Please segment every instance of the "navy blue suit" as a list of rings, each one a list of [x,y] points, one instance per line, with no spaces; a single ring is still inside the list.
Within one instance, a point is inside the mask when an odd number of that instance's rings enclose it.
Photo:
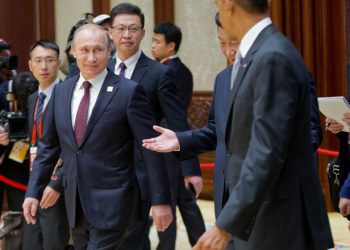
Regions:
[[[185,187],[184,180],[184,176],[181,171],[181,163],[177,157],[173,154],[167,154],[165,158],[172,190],[173,200],[173,211],[176,215],[176,206],[178,207],[185,225],[189,240],[191,245],[194,246],[199,238],[205,231],[205,224],[200,210],[197,204],[195,195]],[[187,114],[188,107],[192,98],[193,84],[193,79],[191,71],[184,65],[179,57],[169,59],[163,64],[168,65],[174,74],[174,81],[177,88],[177,92],[183,112]],[[158,232],[159,238],[159,242],[156,250],[168,250],[175,249],[176,237],[176,221],[175,219],[164,232]],[[197,158],[193,158],[192,163],[194,169],[199,168],[199,162]],[[162,125],[167,126],[166,120]]]
[[[134,70],[131,79],[143,86],[147,93],[149,101],[155,115],[156,120],[156,124],[160,124],[162,120],[167,122],[169,128],[176,131],[184,131],[188,129],[186,114],[183,109],[182,109],[177,96],[177,90],[175,85],[173,72],[166,66],[154,61],[141,53],[141,55],[137,62]],[[136,149],[135,162],[136,171],[139,187],[140,185],[142,199],[144,202],[144,222],[142,226],[138,225],[134,228],[130,228],[130,237],[127,237],[123,249],[128,249],[133,250],[140,249],[144,250],[150,248],[150,244],[148,238],[147,219],[148,221],[149,207],[147,204],[149,200],[149,184],[146,177],[143,159],[139,153],[139,149]],[[191,160],[181,162],[181,171],[184,176],[195,175],[200,175],[200,170],[198,166],[193,165],[193,161],[197,159],[189,159]],[[114,71],[116,62],[116,58],[109,61],[108,68]],[[162,166],[166,169],[164,165]]]
[[[71,118],[71,101],[73,92],[78,76],[69,79],[55,86],[46,114],[43,135],[38,144],[38,155],[34,162],[26,196],[40,199],[43,190],[48,183],[54,166],[60,155],[64,163],[62,177],[69,224],[73,228],[76,224],[76,205],[80,203],[87,222],[94,228],[101,230],[123,230],[140,220],[139,192],[137,185],[135,173],[134,148],[136,142],[140,146],[142,139],[157,135],[152,129],[154,122],[153,114],[148,102],[146,92],[141,85],[108,72],[103,84],[88,122],[83,140],[80,146],[76,145]],[[144,160],[144,164],[150,186],[150,200],[153,205],[170,204],[170,192],[167,180],[167,172],[163,167],[164,159],[161,155],[142,149],[141,153]],[[79,193],[79,202],[76,200]]]

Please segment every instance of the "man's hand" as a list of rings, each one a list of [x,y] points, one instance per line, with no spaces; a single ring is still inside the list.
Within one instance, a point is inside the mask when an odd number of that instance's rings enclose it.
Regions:
[[[333,119],[329,118],[326,118],[326,130],[328,130],[334,134],[336,134],[342,131],[344,127],[342,127],[344,126]]]
[[[44,191],[43,194],[43,196],[40,202],[40,206],[42,209],[46,209],[52,206],[56,203],[59,198],[61,194],[52,188],[53,187],[47,186]]]
[[[172,211],[170,205],[153,205],[151,211],[152,209],[152,215],[155,226],[156,224],[157,231],[161,232],[165,231],[172,221],[173,220],[173,216]]]
[[[348,112],[343,114],[345,115],[344,116],[343,121],[345,121],[350,127],[350,113]]]
[[[212,227],[203,234],[199,239],[196,244],[192,249],[195,250],[220,250],[224,250],[232,237],[232,235],[224,230],[215,225]]]
[[[36,218],[35,218],[39,202],[37,199],[28,197],[29,198],[25,198],[24,202],[22,205],[23,211],[23,215],[25,219],[28,224],[36,224]]]
[[[339,203],[339,207],[340,213],[344,216],[346,216],[350,214],[350,199],[345,198],[341,197],[340,198]]]
[[[171,130],[158,126],[154,125],[156,126],[153,126],[153,129],[161,134],[160,136],[154,138],[146,139],[143,140],[143,147],[147,148],[147,149],[162,153],[166,153],[178,150],[180,149],[180,147],[178,139],[175,133]]]
[[[185,176],[184,181],[186,189],[187,188],[189,188],[189,186],[191,183],[194,188],[197,199],[202,190],[203,186],[203,180],[201,176]]]
[[[2,126],[0,126],[0,145],[7,146],[9,143],[9,139],[8,134]]]

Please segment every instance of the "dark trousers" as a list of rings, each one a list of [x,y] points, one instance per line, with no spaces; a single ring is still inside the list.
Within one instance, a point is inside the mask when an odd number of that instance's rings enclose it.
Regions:
[[[167,229],[163,232],[158,232],[159,239],[159,243],[156,250],[171,250],[175,249],[177,228],[176,223],[176,206],[178,206],[181,215],[187,231],[188,236],[191,246],[194,246],[199,238],[205,231],[205,227],[204,220],[202,216],[201,212],[196,202],[196,198],[194,194],[189,190],[185,187],[184,180],[181,174],[180,169],[180,163],[177,159],[170,155],[165,158],[168,171],[172,194],[172,208],[174,216],[174,219]]]
[[[77,199],[76,224],[74,228],[72,228],[72,235],[74,243],[74,250],[120,250],[125,237],[125,230],[106,230],[98,229],[88,223],[81,206],[79,199]]]
[[[64,250],[68,245],[70,234],[70,230],[68,224],[64,201],[64,196],[61,196],[55,204],[51,207],[47,209],[43,209],[39,208],[37,214],[37,223],[34,225],[24,222],[23,229],[23,250],[43,249],[44,250]]]
[[[125,240],[124,241],[121,248],[123,250],[149,250],[151,249],[150,245],[149,234],[151,223],[150,224],[149,216],[151,205],[149,201],[142,201],[142,220],[126,230]]]

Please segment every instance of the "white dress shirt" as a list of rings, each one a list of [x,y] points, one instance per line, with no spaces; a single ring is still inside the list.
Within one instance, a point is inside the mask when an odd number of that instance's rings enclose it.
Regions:
[[[89,80],[88,80],[91,84],[90,91],[90,98],[88,114],[87,121],[88,122],[97,99],[99,93],[102,87],[104,81],[107,75],[107,69],[104,69],[101,73],[94,78]],[[79,79],[76,84],[73,93],[71,104],[71,111],[72,125],[74,129],[74,127],[75,121],[77,113],[81,100],[82,99],[84,95],[84,91],[83,82],[88,81],[80,74],[80,75]]]
[[[127,60],[123,61],[119,58],[117,54],[116,55],[116,63],[114,73],[118,75],[119,75],[120,71],[120,70],[119,66],[121,62],[124,62],[125,66],[126,64],[126,69],[124,73],[125,78],[130,79],[132,75],[138,60],[140,58],[141,54],[141,50],[138,50],[135,54],[128,58]]]
[[[41,89],[39,84],[38,92],[38,96],[41,94],[39,93],[43,93],[47,96],[46,97],[44,101],[44,104],[43,109],[44,111],[51,97],[53,89],[56,84],[60,82],[60,80],[58,76],[57,77],[52,84],[51,84],[44,90]]]
[[[243,37],[240,44],[239,51],[241,54],[242,58],[246,58],[245,57],[258,36],[266,27],[272,23],[271,19],[268,17],[266,17],[254,25]]]

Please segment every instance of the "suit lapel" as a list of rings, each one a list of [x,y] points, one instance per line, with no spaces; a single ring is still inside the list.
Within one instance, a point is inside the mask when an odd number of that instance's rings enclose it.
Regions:
[[[81,144],[82,146],[92,131],[95,125],[114,95],[117,91],[119,87],[119,84],[117,84],[119,81],[121,79],[109,70],[107,75],[104,81],[97,99],[95,104],[88,122],[84,137],[82,142]]]
[[[32,132],[34,120],[34,112],[35,106],[38,96],[38,91],[36,91],[29,97],[28,102],[28,118],[29,116],[28,123],[28,128],[30,139],[31,139]]]
[[[259,34],[257,38],[254,42],[252,46],[249,50],[245,58],[243,58],[242,62],[240,67],[236,78],[234,82],[232,90],[231,90],[228,102],[228,106],[226,110],[226,125],[228,121],[229,123],[229,117],[234,104],[235,97],[241,85],[245,75],[249,68],[254,58],[254,55],[256,52],[262,45],[265,41],[271,34],[276,32],[276,29],[271,25],[269,25]]]
[[[65,119],[68,123],[68,127],[69,125],[71,128],[69,133],[69,137],[72,142],[73,145],[76,145],[75,137],[74,133],[74,129],[72,125],[72,120],[71,105],[73,93],[74,90],[77,82],[80,76],[78,73],[77,75],[67,80],[66,86],[67,86],[64,90],[63,98],[65,98],[66,99],[62,101],[62,105],[65,107],[61,110],[67,111],[63,114],[65,118]]]
[[[139,83],[142,83],[142,80],[144,76],[147,71],[147,64],[145,55],[141,51],[141,55],[136,65],[132,75],[131,78],[133,80]]]

